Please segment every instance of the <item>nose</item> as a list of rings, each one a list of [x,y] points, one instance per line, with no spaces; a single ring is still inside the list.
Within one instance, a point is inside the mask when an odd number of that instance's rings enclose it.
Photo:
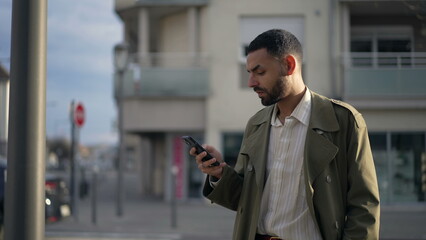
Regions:
[[[249,87],[252,88],[258,86],[259,84],[253,73],[249,73],[248,84]]]

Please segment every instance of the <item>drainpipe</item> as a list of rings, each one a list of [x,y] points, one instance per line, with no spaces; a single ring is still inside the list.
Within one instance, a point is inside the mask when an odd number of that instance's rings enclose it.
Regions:
[[[336,2],[335,0],[330,0],[329,3],[329,64],[331,83],[330,81],[331,87],[331,97],[334,98],[339,98],[342,96],[338,96],[337,89],[338,84],[337,79],[337,73],[336,69],[338,69],[338,64],[336,60],[337,55],[335,49],[335,38],[336,34],[335,34]]]

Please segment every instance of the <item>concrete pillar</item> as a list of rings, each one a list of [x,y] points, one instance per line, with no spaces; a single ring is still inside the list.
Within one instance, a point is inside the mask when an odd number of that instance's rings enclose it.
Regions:
[[[191,66],[195,65],[198,63],[199,64],[198,56],[199,48],[199,22],[198,9],[195,7],[192,7],[188,8],[187,18],[188,24],[188,50],[190,54],[190,62]]]
[[[192,7],[188,8],[188,33],[189,39],[188,44],[189,44],[188,48],[190,52],[194,53],[199,51],[199,28],[198,23],[199,25],[198,16],[198,9],[195,7]]]
[[[350,12],[349,8],[346,4],[342,4],[341,9],[341,19],[342,17],[341,23],[342,43],[342,48],[344,53],[349,53],[350,51],[350,31],[351,33],[350,24]]]
[[[147,8],[141,8],[139,9],[138,18],[138,44],[137,48],[139,60],[141,66],[150,66],[151,62],[149,58],[150,46],[150,32],[149,25],[150,27],[149,18],[149,12]]]
[[[341,7],[341,24],[340,28],[341,34],[341,43],[343,55],[342,54],[343,67],[341,73],[341,78],[342,80],[340,86],[340,91],[342,94],[344,98],[346,94],[345,92],[346,76],[345,72],[350,60],[349,58],[350,56],[350,40],[351,36],[350,17],[350,12],[349,8],[346,4],[342,4]]]

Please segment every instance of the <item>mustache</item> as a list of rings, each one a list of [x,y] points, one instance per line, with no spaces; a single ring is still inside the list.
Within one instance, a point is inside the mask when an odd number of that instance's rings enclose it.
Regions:
[[[257,92],[255,91],[261,91],[266,92],[268,91],[264,88],[259,87],[255,87],[254,86],[253,91]]]

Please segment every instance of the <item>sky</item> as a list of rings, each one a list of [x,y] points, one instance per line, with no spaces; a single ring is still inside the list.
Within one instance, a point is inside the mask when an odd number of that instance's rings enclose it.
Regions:
[[[113,95],[113,46],[122,40],[122,25],[114,10],[114,0],[54,0],[48,1],[47,36],[47,85],[46,108],[46,128],[48,137],[62,137],[69,138],[70,132],[69,109],[72,100],[83,103],[86,111],[86,122],[80,130],[79,142],[85,145],[104,144],[112,144],[117,142],[117,134],[115,127],[117,109]],[[10,47],[12,0],[0,0],[0,61],[8,70],[10,62]]]

